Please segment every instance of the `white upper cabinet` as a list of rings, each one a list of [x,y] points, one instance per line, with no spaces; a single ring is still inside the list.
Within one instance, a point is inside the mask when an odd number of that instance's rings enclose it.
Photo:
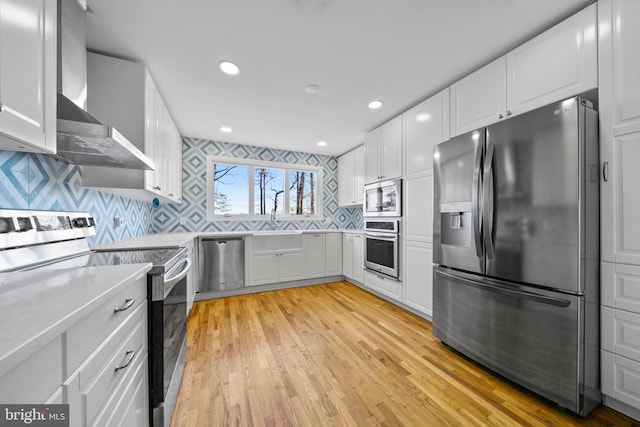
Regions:
[[[449,88],[444,90],[403,113],[403,117],[405,165],[404,170],[406,178],[433,168],[433,149],[435,145],[449,139]]]
[[[451,137],[488,125],[504,118],[506,114],[506,69],[505,58],[501,57],[450,86],[451,106]]]
[[[364,177],[365,161],[364,146],[361,146],[343,155],[338,158],[338,206],[347,206],[362,205],[364,188]]]
[[[640,77],[640,3],[636,0],[603,0],[598,3],[599,9],[599,87],[600,115],[601,207],[601,257],[602,261],[640,265],[640,193],[636,190],[640,179]]]
[[[598,84],[597,65],[597,10],[594,4],[564,21],[510,52],[506,55],[507,67],[507,113],[515,115],[596,88]]]
[[[0,149],[52,153],[56,153],[56,14],[57,2],[50,0],[0,0]]]
[[[182,140],[163,100],[149,72],[143,64],[89,52],[87,56],[88,104],[88,111],[98,119],[113,125],[133,144],[155,163],[155,170],[150,171],[83,166],[83,185],[89,187],[99,187],[137,199],[150,200],[155,197],[170,203],[182,203]],[[128,108],[120,108],[125,102]]]
[[[597,21],[596,6],[595,3],[498,59],[459,81],[451,85],[451,136],[455,136],[498,121],[592,89],[597,88]]]
[[[365,137],[365,184],[373,182],[401,177],[402,173],[402,116],[400,115],[370,132]]]

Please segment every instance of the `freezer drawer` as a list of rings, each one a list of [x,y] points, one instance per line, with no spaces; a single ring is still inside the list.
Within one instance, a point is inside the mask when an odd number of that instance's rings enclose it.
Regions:
[[[200,276],[198,292],[204,292],[221,291],[243,287],[245,280],[245,259],[244,240],[241,238],[203,238],[200,242],[199,264]]]
[[[434,266],[434,303],[433,334],[446,344],[496,372],[577,413],[585,415],[599,403],[599,369],[597,348],[584,348],[584,297],[557,293],[503,282]]]

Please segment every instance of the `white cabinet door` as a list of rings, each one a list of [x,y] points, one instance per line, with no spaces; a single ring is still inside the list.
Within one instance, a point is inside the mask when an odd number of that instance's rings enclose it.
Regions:
[[[56,48],[57,2],[49,0],[0,0],[0,149],[56,153]]]
[[[432,274],[432,245],[424,243],[407,241],[405,239],[404,246],[404,274],[403,278],[404,290],[404,303],[430,316],[432,315],[433,302],[432,289],[433,291]]]
[[[348,278],[353,278],[353,234],[349,233],[343,233],[343,247],[342,251],[343,259],[343,275]]]
[[[365,184],[381,180],[379,150],[380,152],[380,128],[376,128],[365,135],[365,142],[364,146],[365,154]]]
[[[506,116],[506,64],[505,57],[501,57],[450,86],[451,116],[451,137],[456,136],[498,121]]]
[[[362,234],[352,234],[352,249],[353,275],[353,279],[359,281],[360,283],[364,283],[364,238]]]
[[[279,253],[278,259],[279,277],[278,275],[280,281],[288,281],[302,279],[306,278],[306,270],[305,255],[304,251],[294,251],[284,252]]]
[[[326,260],[325,249],[325,233],[315,233],[313,234],[303,234],[303,245],[306,261],[305,278],[321,277],[325,277],[325,264]]]
[[[601,126],[608,130],[613,129],[615,136],[640,131],[640,59],[640,2],[633,0],[599,0],[598,5],[599,33],[599,44],[600,114]]]
[[[326,233],[325,238],[325,268],[326,276],[341,275],[343,274],[343,237],[342,233],[336,233]]]
[[[365,137],[365,184],[382,180],[397,178],[402,175],[402,116],[398,116],[388,122],[368,133]]]
[[[601,388],[603,393],[635,408],[640,408],[640,363],[607,351],[601,351],[602,380],[602,384]]]
[[[402,177],[402,116],[400,115],[381,126],[380,135],[379,151],[380,179],[385,180]]]
[[[624,310],[640,314],[640,267],[638,266],[602,262],[600,271],[601,275],[601,305],[609,307]]]
[[[365,151],[364,146],[361,146],[343,155],[338,158],[338,206],[348,206],[361,205],[363,201],[363,192],[365,176]]]
[[[352,151],[346,153],[338,158],[338,206],[351,206],[355,203],[354,192],[354,178],[353,174],[354,152]]]
[[[278,282],[278,259],[279,257],[277,253],[255,253],[250,255],[249,270],[249,277],[250,275],[249,285],[251,286],[274,283]]]
[[[403,114],[405,166],[405,176],[410,176],[433,168],[433,149],[435,145],[449,139],[450,124],[449,119],[450,110],[449,103],[449,87],[439,93],[424,101]]]
[[[640,265],[640,194],[635,188],[640,180],[640,171],[638,167],[640,156],[640,83],[637,76],[640,75],[640,2],[629,0],[599,1],[599,20],[600,126],[600,156],[603,178],[601,182],[601,257],[603,261]]]
[[[596,5],[594,4],[571,17],[510,52],[506,55],[507,67],[507,115],[519,114],[586,91],[597,87],[597,33]],[[640,85],[635,78],[636,89],[640,89]]]
[[[353,161],[353,194],[356,205],[363,205],[365,177],[365,151],[364,144],[353,151],[354,156]]]
[[[404,239],[409,240],[428,242],[433,242],[433,170],[424,175],[419,177],[404,180],[404,197],[405,205],[404,209],[405,215],[402,223],[404,230]]]
[[[611,157],[601,159],[608,163],[608,181],[601,183],[601,257],[603,261],[640,265],[640,193],[636,186],[640,181],[640,132],[611,138],[604,142],[611,142],[611,147],[605,147],[601,146],[601,150],[610,152]]]

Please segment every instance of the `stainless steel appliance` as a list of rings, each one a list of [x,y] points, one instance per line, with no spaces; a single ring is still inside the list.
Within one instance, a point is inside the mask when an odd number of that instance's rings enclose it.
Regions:
[[[434,148],[434,263],[433,276],[434,292],[433,333],[446,344],[495,371],[570,410],[585,416],[601,402],[599,383],[599,184],[597,113],[586,99],[575,97],[451,139]]]
[[[364,261],[366,269],[374,272],[383,274],[396,279],[400,279],[400,272],[399,265],[400,261],[399,250],[399,246],[400,235],[399,231],[400,221],[397,219],[365,219],[365,239],[364,250],[365,252]]]
[[[176,398],[186,358],[186,347],[185,342],[187,315],[186,302],[186,277],[191,267],[186,248],[111,251],[99,252],[90,249],[85,237],[95,235],[95,220],[87,212],[0,210],[0,272],[15,271],[38,268],[54,269],[141,263],[149,263],[153,265],[147,276],[149,319],[148,335],[149,339],[149,384],[150,420],[153,426],[168,425]]]
[[[363,208],[365,217],[401,217],[401,209],[402,179],[391,180],[373,183],[365,185],[364,194],[364,203]]]
[[[87,10],[86,0],[58,0],[58,57],[57,134],[57,152],[54,156],[62,161],[84,165],[104,166],[136,169],[155,170],[155,164],[123,135],[111,126],[103,124],[87,112],[87,65],[85,21]]]
[[[245,264],[244,241],[243,237],[237,237],[233,238],[204,238],[200,239],[199,262],[199,285],[198,292],[205,292],[220,291],[239,288],[244,286],[245,278]]]

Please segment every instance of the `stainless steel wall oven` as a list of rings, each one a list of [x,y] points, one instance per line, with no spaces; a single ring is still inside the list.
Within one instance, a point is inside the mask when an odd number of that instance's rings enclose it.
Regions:
[[[365,243],[364,247],[365,255],[365,269],[386,275],[396,279],[400,279],[400,273],[399,264],[400,260],[399,251],[399,246],[400,235],[399,231],[400,223],[399,219],[367,219],[365,222]]]

